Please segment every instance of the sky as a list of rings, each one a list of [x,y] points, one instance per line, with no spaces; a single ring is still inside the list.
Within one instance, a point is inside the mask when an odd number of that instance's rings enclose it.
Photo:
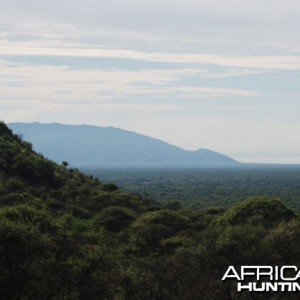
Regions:
[[[122,128],[157,138],[189,150],[206,148],[223,153],[243,162],[286,163],[300,163],[300,0],[153,0],[149,1],[133,0],[25,0],[0,0],[0,120],[7,122],[56,122],[68,124],[89,124]]]

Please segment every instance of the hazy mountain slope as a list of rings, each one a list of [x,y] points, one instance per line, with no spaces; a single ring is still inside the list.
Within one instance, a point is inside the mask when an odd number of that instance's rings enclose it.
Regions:
[[[0,207],[7,205],[11,205],[38,202],[42,201],[46,206],[56,214],[65,213],[69,213],[86,217],[94,214],[104,208],[115,205],[133,208],[134,207],[138,210],[144,209],[149,203],[153,206],[151,201],[145,201],[136,195],[132,195],[121,192],[115,184],[106,184],[99,181],[90,176],[85,176],[76,169],[56,164],[53,161],[46,159],[31,149],[31,144],[16,135],[2,122],[0,122]]]
[[[203,149],[196,151],[187,151],[159,140],[125,130],[108,127],[105,128],[101,127],[85,125],[71,125],[31,123],[12,123],[8,125],[15,132],[23,135],[25,139],[30,140],[33,144],[35,150],[42,153],[49,158],[59,162],[65,160],[76,166],[89,166],[134,167],[138,166],[149,167],[172,167],[185,166],[189,167],[206,166],[219,166],[235,164],[238,163],[229,157],[209,150]]]

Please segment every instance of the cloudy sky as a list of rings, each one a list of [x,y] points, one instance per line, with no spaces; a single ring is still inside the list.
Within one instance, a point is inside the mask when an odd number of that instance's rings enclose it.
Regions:
[[[0,0],[0,119],[9,122],[22,121],[57,122],[71,124],[93,124],[101,126],[112,126],[134,131],[158,138],[186,149],[207,148],[227,154],[238,160],[248,162],[267,162],[300,163],[300,0],[153,0],[149,1],[133,0]]]

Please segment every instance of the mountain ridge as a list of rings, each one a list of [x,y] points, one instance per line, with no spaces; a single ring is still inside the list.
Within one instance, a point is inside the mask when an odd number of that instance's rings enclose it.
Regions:
[[[56,123],[35,123],[9,123],[8,126],[18,134],[24,135],[24,138],[30,140],[33,144],[35,150],[42,153],[49,158],[57,162],[66,161],[75,166],[82,167],[190,167],[230,166],[238,164],[238,162],[226,155],[208,149],[186,150],[158,139],[154,138],[135,132],[113,127],[101,127],[93,125],[72,125]]]

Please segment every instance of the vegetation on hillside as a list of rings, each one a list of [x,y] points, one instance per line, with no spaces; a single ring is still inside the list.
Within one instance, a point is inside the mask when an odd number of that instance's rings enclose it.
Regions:
[[[123,193],[115,184],[105,184],[72,168],[65,162],[59,166],[33,151],[31,145],[12,133],[4,123],[0,124],[0,299],[11,300],[91,300],[95,299],[132,300],[259,299],[297,299],[297,294],[252,295],[248,293],[237,293],[234,281],[224,282],[220,280],[229,265],[298,265],[300,250],[300,218],[296,212],[286,207],[277,198],[254,197],[227,210],[212,208],[200,211],[182,209],[178,203],[171,203],[167,209],[139,196]]]

